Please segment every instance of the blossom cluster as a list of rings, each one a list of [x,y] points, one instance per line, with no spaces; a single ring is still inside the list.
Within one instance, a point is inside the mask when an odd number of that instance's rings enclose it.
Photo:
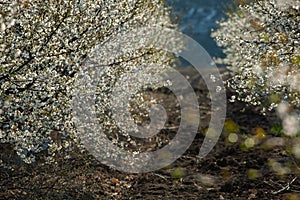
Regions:
[[[261,107],[263,114],[276,108],[277,112],[283,123],[284,132],[289,136],[294,137],[298,135],[300,131],[300,116],[299,112],[300,104],[300,0],[260,0],[239,5],[238,9],[234,12],[228,13],[228,18],[219,22],[219,29],[213,31],[212,35],[216,40],[219,46],[223,47],[224,52],[227,56],[226,58],[217,60],[227,64],[232,73],[232,78],[227,82],[229,87],[236,91],[236,95],[231,97],[231,101],[241,100],[250,104]],[[295,151],[300,159],[299,151],[300,147],[296,145]]]
[[[228,83],[238,94],[237,98],[254,105],[262,105],[266,108],[273,109],[280,101],[287,101],[292,104],[299,107],[300,99],[299,77],[300,77],[299,67],[300,63],[300,34],[299,30],[300,18],[299,1],[291,0],[292,1],[271,0],[269,1],[257,1],[251,4],[240,6],[237,12],[230,13],[228,19],[219,22],[220,28],[212,33],[220,47],[224,47],[224,53],[228,56],[221,61],[228,64],[235,75]]]
[[[170,21],[168,11],[161,0],[74,0],[66,1],[60,0],[56,1],[48,0],[2,0],[0,4],[0,143],[8,143],[13,144],[17,153],[27,164],[35,160],[34,154],[48,149],[50,157],[58,150],[71,148],[78,140],[72,118],[72,92],[79,68],[91,51],[97,46],[104,44],[121,31],[129,30],[144,26],[158,26],[173,27]],[[100,80],[98,91],[100,104],[99,113],[100,122],[109,124],[108,115],[102,113],[108,94],[112,89],[113,82],[125,71],[134,68],[144,62],[156,63],[163,66],[169,64],[172,59],[167,53],[151,49],[140,49],[129,52],[116,60],[107,60],[110,72]],[[101,55],[105,57],[111,55]],[[112,127],[107,130],[112,131]]]

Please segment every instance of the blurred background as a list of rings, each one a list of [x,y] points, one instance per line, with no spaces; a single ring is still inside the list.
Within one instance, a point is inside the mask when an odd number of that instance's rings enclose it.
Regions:
[[[204,47],[211,57],[223,57],[225,56],[217,45],[215,41],[210,37],[211,30],[217,28],[216,20],[217,21],[227,17],[224,14],[225,9],[232,4],[232,0],[171,0],[167,0],[167,4],[173,8],[172,13],[172,18],[175,22],[179,24],[181,31],[191,37]],[[181,64],[187,65],[187,63],[183,63]]]

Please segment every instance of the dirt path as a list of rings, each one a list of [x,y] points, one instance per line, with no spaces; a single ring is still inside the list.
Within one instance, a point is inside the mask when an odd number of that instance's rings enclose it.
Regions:
[[[130,174],[122,173],[104,166],[85,153],[73,152],[70,159],[66,160],[62,154],[57,155],[57,163],[49,165],[39,160],[34,165],[26,165],[20,162],[9,145],[5,144],[0,145],[0,158],[15,169],[0,168],[0,199],[221,199],[275,199],[300,200],[300,171],[294,159],[287,153],[286,146],[277,145],[267,148],[265,144],[269,141],[288,142],[287,140],[275,134],[269,134],[271,127],[277,122],[275,116],[271,115],[267,117],[259,115],[255,108],[247,107],[242,102],[228,103],[227,126],[234,129],[237,123],[239,131],[235,143],[228,142],[228,134],[225,130],[218,143],[208,156],[200,160],[197,156],[204,137],[203,133],[208,126],[210,105],[208,92],[202,79],[189,69],[183,69],[182,73],[189,76],[192,84],[199,99],[200,105],[201,124],[197,135],[193,143],[185,154],[171,165],[158,171],[142,174]],[[175,97],[167,91],[162,90],[153,92],[155,96],[164,102],[169,116],[168,126],[178,127],[178,107]],[[267,135],[261,138],[253,148],[244,148],[245,140],[252,137],[257,128],[265,129]],[[176,129],[164,132],[164,139],[172,139],[176,133]],[[45,155],[38,155],[41,159]]]

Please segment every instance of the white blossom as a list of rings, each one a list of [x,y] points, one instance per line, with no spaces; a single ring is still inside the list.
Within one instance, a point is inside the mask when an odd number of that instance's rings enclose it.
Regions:
[[[79,140],[76,136],[76,130],[72,121],[71,111],[72,107],[71,96],[73,88],[73,84],[80,66],[84,60],[95,47],[104,43],[119,32],[145,26],[156,26],[175,27],[170,21],[168,10],[164,8],[163,2],[159,0],[146,1],[142,0],[72,0],[68,1],[38,0],[3,0],[0,4],[0,110],[0,123],[1,143],[10,143],[14,145],[17,153],[26,163],[34,162],[34,154],[46,149],[48,149],[50,156],[63,147],[70,148]],[[173,58],[161,50],[138,49],[113,60],[106,60],[111,67],[109,72],[99,81],[98,99],[102,102],[98,107],[100,122],[107,126],[108,133],[114,133],[113,125],[108,116],[104,113],[108,107],[104,107],[112,85],[122,73],[143,63],[154,63],[163,67],[168,65]],[[58,145],[51,139],[50,134],[54,129],[60,132],[62,145]]]
[[[278,0],[268,0],[266,1],[256,1],[249,4],[240,6],[237,12],[229,13],[229,18],[219,22],[219,28],[212,33],[212,36],[216,38],[218,45],[223,47],[224,53],[228,56],[221,61],[228,64],[230,69],[233,73],[233,78],[228,81],[228,85],[239,93],[239,99],[254,105],[265,105],[271,109],[275,108],[277,104],[283,101],[287,101],[298,108],[300,104],[300,92],[298,84],[299,80],[300,52],[300,17],[299,0],[290,0],[286,1]],[[275,94],[278,98],[273,98]]]
[[[229,65],[229,68],[232,72],[232,78],[227,82],[229,87],[236,91],[236,95],[232,97],[230,101],[241,100],[250,104],[260,106],[261,110],[263,114],[276,108],[277,113],[282,122],[284,133],[287,137],[295,138],[299,142],[292,146],[294,157],[299,158],[300,109],[300,14],[300,0],[258,0],[246,5],[240,5],[237,11],[228,14],[228,19],[219,22],[219,28],[212,33],[212,36],[216,38],[218,45],[223,47],[226,58],[217,60]]]

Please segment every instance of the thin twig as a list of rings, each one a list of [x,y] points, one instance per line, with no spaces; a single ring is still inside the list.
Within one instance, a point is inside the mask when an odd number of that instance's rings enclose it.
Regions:
[[[178,126],[173,126],[169,127],[165,127],[162,129],[178,129],[180,127]]]
[[[291,182],[289,182],[286,186],[279,190],[274,192],[271,193],[273,194],[278,194],[284,191],[286,191],[290,190],[290,187],[292,184],[297,178],[296,176],[295,178],[293,178]]]
[[[165,180],[166,182],[167,180],[168,179],[163,176],[159,174],[153,173],[155,175]]]

